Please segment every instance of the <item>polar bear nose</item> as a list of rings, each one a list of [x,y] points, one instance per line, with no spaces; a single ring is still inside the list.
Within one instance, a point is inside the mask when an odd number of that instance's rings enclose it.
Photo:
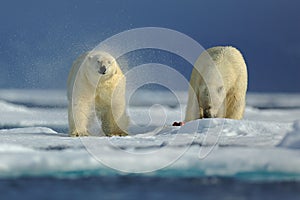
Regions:
[[[102,65],[104,66],[101,66],[98,72],[101,74],[105,74],[107,69],[106,70],[106,66]]]

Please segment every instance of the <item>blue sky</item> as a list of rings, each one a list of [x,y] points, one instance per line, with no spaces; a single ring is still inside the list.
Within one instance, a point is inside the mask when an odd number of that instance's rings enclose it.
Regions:
[[[50,1],[44,0],[2,0],[0,10],[0,65],[2,73],[0,75],[0,88],[65,88],[66,79],[73,60],[80,54],[91,49],[103,40],[115,34],[132,28],[152,26],[170,28],[181,32],[193,38],[206,48],[218,45],[232,45],[240,49],[243,53],[248,66],[249,76],[249,92],[300,92],[300,25],[300,15],[298,11],[300,6],[300,0],[255,0],[251,1],[229,0],[209,0],[205,1],[189,0],[182,1],[164,0],[159,1],[145,0],[54,0]]]

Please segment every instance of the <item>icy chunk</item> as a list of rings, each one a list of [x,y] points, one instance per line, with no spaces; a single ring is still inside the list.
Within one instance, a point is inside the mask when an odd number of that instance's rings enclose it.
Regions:
[[[293,131],[289,132],[278,145],[280,147],[284,147],[294,149],[300,149],[300,121],[296,121],[293,126]]]

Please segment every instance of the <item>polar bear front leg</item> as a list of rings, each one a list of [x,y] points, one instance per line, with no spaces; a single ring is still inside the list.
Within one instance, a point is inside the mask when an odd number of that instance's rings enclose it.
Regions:
[[[197,100],[197,95],[198,91],[194,91],[192,87],[189,88],[188,97],[187,107],[186,109],[185,122],[191,121],[196,119],[203,118],[203,110],[199,105],[198,98]]]
[[[90,105],[92,105],[85,101],[77,101],[73,103],[75,104],[70,103],[69,108],[68,116],[69,118],[69,135],[73,137],[84,136],[89,136],[90,134],[88,131],[88,126],[90,121],[91,115],[91,109]]]
[[[232,95],[229,99],[226,112],[226,118],[234,119],[239,120],[243,118],[245,107],[245,96],[237,95]]]
[[[111,109],[107,109],[107,110],[101,112],[100,116],[102,124],[102,129],[106,136],[125,136],[129,135],[125,132],[126,127],[127,128],[129,120],[127,116],[125,114],[121,113],[115,113],[113,114]]]

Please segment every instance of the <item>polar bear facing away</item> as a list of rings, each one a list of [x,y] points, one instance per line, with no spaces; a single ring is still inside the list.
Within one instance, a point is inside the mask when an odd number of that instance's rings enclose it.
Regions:
[[[209,49],[202,53],[196,62],[190,79],[190,86],[185,121],[189,121],[204,118],[223,118],[240,119],[243,117],[245,106],[245,102],[247,86],[247,70],[245,62],[241,53],[236,48],[228,46],[227,47],[218,46]]]
[[[102,129],[105,135],[108,136],[116,135],[121,136],[127,135],[126,131],[129,121],[128,117],[125,110],[125,88],[126,80],[116,60],[108,53],[100,51],[91,51],[80,56],[74,63],[69,74],[67,86],[68,94],[67,93],[69,104],[68,109],[69,131],[70,136],[86,136],[90,135],[88,127],[89,127],[96,116],[100,120]]]

